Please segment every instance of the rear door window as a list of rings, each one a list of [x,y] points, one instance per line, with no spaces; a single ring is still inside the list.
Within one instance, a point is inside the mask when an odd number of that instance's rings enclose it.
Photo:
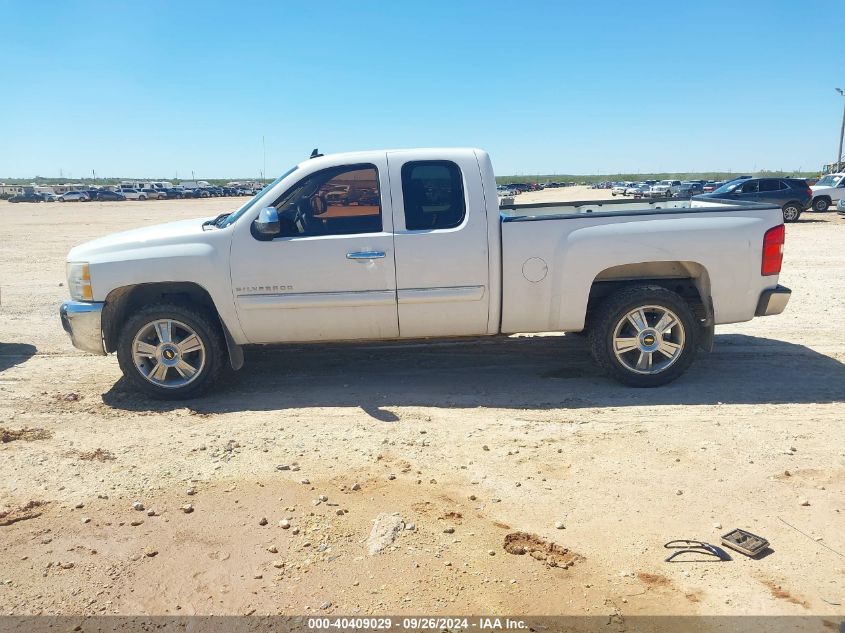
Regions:
[[[404,206],[405,226],[407,230],[430,230],[454,228],[462,223],[466,215],[466,208],[462,175],[458,165],[450,161],[413,161],[404,164],[401,171]]]
[[[759,182],[759,188],[760,192],[768,192],[777,191],[785,188],[780,180],[776,179],[764,179]]]

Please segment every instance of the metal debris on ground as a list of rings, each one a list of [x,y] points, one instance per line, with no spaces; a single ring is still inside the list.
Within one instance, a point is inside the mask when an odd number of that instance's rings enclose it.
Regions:
[[[664,548],[676,550],[665,558],[665,562],[713,562],[732,561],[731,556],[723,549],[715,545],[697,540],[681,539],[675,539],[664,544]],[[675,558],[683,554],[698,554],[706,558],[686,558],[683,560],[675,560]]]
[[[757,556],[765,550],[769,544],[769,540],[738,528],[724,534],[721,538],[722,544],[749,557],[753,557]]]

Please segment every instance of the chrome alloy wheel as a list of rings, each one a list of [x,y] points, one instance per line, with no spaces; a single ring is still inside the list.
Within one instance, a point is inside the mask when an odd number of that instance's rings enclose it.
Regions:
[[[635,373],[653,375],[664,371],[674,364],[682,355],[685,341],[684,327],[679,317],[670,310],[661,306],[649,305],[633,309],[620,319],[613,330],[613,351],[618,361],[627,369]]]
[[[790,222],[797,220],[800,214],[800,211],[797,206],[793,205],[787,205],[783,210],[783,216],[785,221]]]
[[[135,336],[132,345],[132,356],[134,364],[145,379],[156,386],[167,388],[179,388],[188,385],[200,375],[206,363],[206,351],[201,339],[193,329],[181,322],[169,319],[159,319],[144,325]]]

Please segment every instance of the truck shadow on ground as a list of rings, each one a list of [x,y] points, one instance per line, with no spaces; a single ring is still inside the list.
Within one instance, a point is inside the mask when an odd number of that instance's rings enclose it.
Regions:
[[[691,369],[676,382],[654,389],[634,389],[623,386],[602,374],[592,362],[583,336],[497,338],[429,343],[401,343],[305,345],[247,350],[245,368],[203,398],[178,402],[158,402],[131,391],[122,378],[103,397],[104,403],[114,408],[137,411],[165,411],[187,407],[201,413],[273,410],[308,407],[359,407],[380,421],[391,422],[399,418],[387,409],[393,406],[414,406],[456,408],[558,409],[615,406],[627,406],[845,402],[845,363],[802,346],[772,339],[733,334],[717,336],[713,354],[701,353]]]
[[[36,354],[37,350],[35,346],[27,343],[4,343],[0,342],[0,373],[10,368],[23,363]]]

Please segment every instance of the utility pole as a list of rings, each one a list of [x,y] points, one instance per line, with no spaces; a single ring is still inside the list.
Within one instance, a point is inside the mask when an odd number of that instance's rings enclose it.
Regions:
[[[265,138],[262,134],[262,142],[263,158],[262,181],[261,185],[264,185],[264,178],[266,174],[266,151]]]
[[[840,165],[839,165],[842,160],[843,150],[843,137],[845,137],[845,104],[843,104],[843,116],[840,131],[839,145],[838,149],[837,158],[834,167],[835,171],[840,171]],[[845,92],[840,88],[836,88],[836,90],[841,96],[845,97]]]

